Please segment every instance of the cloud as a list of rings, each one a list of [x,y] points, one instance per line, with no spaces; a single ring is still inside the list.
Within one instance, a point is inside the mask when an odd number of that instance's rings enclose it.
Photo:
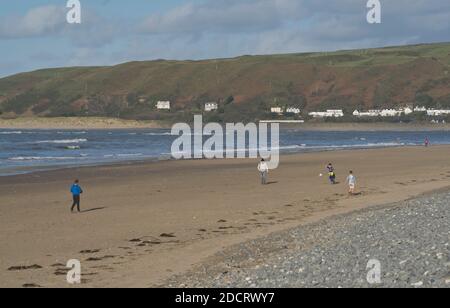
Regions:
[[[10,56],[14,60],[27,54],[30,59],[17,59],[26,63],[29,68],[72,65],[105,65],[135,60],[170,59],[194,59],[228,57],[246,54],[261,54],[324,51],[344,49],[379,47],[383,46],[450,41],[450,0],[382,0],[382,25],[369,25],[366,20],[367,11],[366,0],[204,0],[200,1],[188,0],[165,11],[144,16],[133,10],[132,4],[123,4],[128,14],[121,15],[113,11],[108,11],[110,0],[102,0],[103,6],[97,6],[98,11],[94,11],[94,5],[83,7],[82,25],[69,25],[66,21],[67,8],[63,5],[32,8],[22,16],[5,16],[0,19],[0,39],[4,46],[30,46],[30,51]],[[56,59],[45,53],[37,54],[33,47],[37,47],[42,50],[60,55]],[[13,45],[14,39],[19,39],[17,45]]]
[[[234,33],[257,32],[277,28],[283,25],[287,18],[297,17],[300,12],[298,2],[290,0],[250,0],[246,1],[228,0],[224,1],[208,1],[202,4],[198,4],[188,3],[175,8],[165,14],[151,15],[143,21],[139,28],[143,33],[150,34],[184,34],[188,33],[194,35],[206,33]]]
[[[30,10],[23,16],[9,16],[0,20],[0,38],[4,39],[13,38],[26,38],[43,36],[58,33],[65,24],[65,12],[62,7],[52,6],[42,6]]]
[[[245,1],[226,0],[222,1],[206,1],[199,4],[190,3],[181,5],[163,14],[151,14],[139,26],[140,32],[158,41],[166,40],[166,51],[174,48],[181,42],[185,42],[185,47],[178,51],[178,55],[192,53],[191,47],[199,52],[195,54],[204,54],[203,50],[215,51],[209,57],[225,54],[216,50],[216,45],[227,46],[227,55],[301,51],[346,49],[362,47],[374,47],[399,44],[441,41],[450,41],[450,2],[446,0],[422,0],[412,1],[406,0],[382,1],[383,24],[379,25],[368,25],[366,18],[367,13],[366,0],[341,0],[337,1],[321,0],[251,0]]]
[[[43,6],[30,9],[24,16],[7,16],[0,21],[0,39],[8,39],[39,38],[46,37],[55,38],[60,40],[67,39],[76,47],[90,47],[92,48],[101,47],[111,43],[121,35],[128,27],[126,21],[114,21],[105,18],[95,12],[85,8],[83,11],[81,24],[69,24],[66,19],[68,9],[64,6]]]

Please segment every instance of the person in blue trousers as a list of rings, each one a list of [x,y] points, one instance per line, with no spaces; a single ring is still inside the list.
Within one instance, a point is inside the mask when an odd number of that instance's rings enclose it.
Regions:
[[[77,207],[78,212],[80,212],[80,201],[81,197],[80,197],[83,192],[83,191],[79,184],[79,180],[78,179],[74,181],[74,183],[71,188],[71,192],[73,197],[73,203],[71,208],[71,212],[73,212],[75,207],[76,205]]]

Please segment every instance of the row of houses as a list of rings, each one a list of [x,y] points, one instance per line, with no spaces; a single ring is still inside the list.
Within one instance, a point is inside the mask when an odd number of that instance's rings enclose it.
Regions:
[[[271,109],[271,113],[281,115],[286,113],[287,114],[300,114],[301,112],[302,111],[298,108],[294,107],[289,107],[285,108],[281,107],[272,107]]]
[[[324,112],[310,112],[308,115],[314,118],[337,118],[344,117],[344,111],[339,109],[331,109]]]
[[[309,115],[315,118],[332,117],[341,117],[345,116],[343,110],[328,110],[324,112],[310,112]],[[271,113],[279,115],[288,114],[292,114],[299,115],[302,113],[301,112],[300,108],[294,107],[289,107],[285,108],[281,107],[272,107],[271,109]]]
[[[353,112],[353,116],[358,117],[398,117],[404,115],[409,115],[415,113],[425,113],[429,116],[435,117],[440,116],[450,115],[450,110],[440,109],[428,109],[424,107],[415,107],[414,109],[409,107],[404,107],[406,108],[394,109],[371,110],[365,111],[360,111],[356,110]],[[309,112],[308,115],[314,118],[337,118],[344,117],[345,115],[344,111],[340,109],[328,109],[330,110],[315,112]],[[300,109],[294,107],[290,107],[285,109],[281,107],[272,107],[271,112],[275,114],[281,115],[285,113],[301,114]]]
[[[169,101],[158,101],[156,105],[156,108],[159,110],[171,110],[171,102]],[[218,110],[219,106],[218,103],[214,102],[207,102],[209,103],[205,103],[204,108],[205,112],[209,112],[213,111]]]
[[[425,113],[429,116],[433,116],[433,117],[450,115],[450,109],[428,109],[425,107],[415,107],[414,109],[410,107],[405,107],[398,109],[378,109],[363,111],[356,110],[353,112],[353,116],[358,117],[396,117],[404,115],[409,115],[415,112],[418,113]],[[308,115],[314,118],[337,118],[344,117],[344,111],[340,109],[330,109],[325,111],[313,112],[308,113]],[[301,109],[290,105],[290,107],[271,107],[271,113],[279,115],[290,114],[301,115]],[[204,111],[207,112],[217,111],[220,105],[216,102],[209,102],[204,104]],[[158,101],[155,107],[159,110],[171,110],[171,101]]]
[[[353,112],[353,116],[362,117],[395,117],[405,115],[409,115],[415,112],[418,113],[425,113],[429,116],[439,116],[450,115],[450,110],[440,109],[428,109],[425,107],[416,107],[413,109],[410,107],[404,107],[406,108],[394,109],[372,110],[359,112],[361,111],[356,110]]]

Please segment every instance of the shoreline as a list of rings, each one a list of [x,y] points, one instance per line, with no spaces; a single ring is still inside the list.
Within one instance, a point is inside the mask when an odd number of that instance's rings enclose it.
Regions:
[[[2,174],[0,169],[0,178],[5,178],[28,175],[51,172],[65,170],[69,171],[72,170],[76,170],[92,168],[109,167],[122,167],[139,165],[144,166],[150,164],[155,164],[163,162],[174,162],[179,161],[183,162],[198,161],[206,161],[211,160],[206,158],[198,159],[193,158],[191,159],[185,159],[179,160],[171,158],[164,159],[161,157],[158,158],[154,157],[131,160],[125,160],[113,162],[95,163],[79,165],[63,165],[27,167],[21,169],[20,171]],[[358,151],[376,150],[402,148],[406,149],[411,148],[423,148],[423,145],[398,145],[394,146],[364,147],[347,148],[325,149],[313,149],[295,152],[280,152],[280,158],[299,155],[318,153],[329,153],[347,151],[351,152]],[[433,148],[442,147],[450,146],[445,144],[435,144]],[[223,158],[221,159],[214,159],[214,161],[229,160],[228,158]],[[231,160],[248,160],[249,158],[238,159],[237,157]]]
[[[17,129],[22,129],[26,130],[30,129],[43,130],[68,130],[72,129],[77,130],[99,130],[140,129],[169,129],[173,126],[169,123],[160,121],[150,121],[128,120],[114,118],[92,117],[57,117],[53,118],[24,117],[13,119],[4,119],[0,118],[0,129],[6,129],[10,130]],[[387,131],[450,131],[450,124],[414,123],[386,123],[382,122],[372,123],[324,123],[306,122],[299,124],[286,124],[280,123],[282,128],[310,131],[380,131],[378,132]]]
[[[46,287],[67,287],[63,275],[65,261],[73,258],[81,260],[86,274],[84,287],[107,286],[135,287],[158,286],[172,276],[184,273],[230,246],[333,216],[384,204],[391,204],[439,189],[447,189],[450,185],[450,168],[446,168],[450,146],[428,148],[397,148],[297,154],[285,156],[279,169],[269,174],[270,185],[261,186],[255,173],[257,160],[170,161],[159,164],[143,163],[134,165],[79,168],[0,178],[0,212],[3,256],[0,262],[0,286],[21,286],[25,284],[34,284]],[[346,187],[344,183],[333,186],[318,175],[329,161],[336,163],[339,180],[345,178],[345,171],[352,167],[357,173],[361,195],[350,198],[346,197]],[[67,211],[70,201],[67,190],[74,177],[80,178],[86,193],[82,200],[82,208],[87,212],[72,215]],[[39,265],[41,269],[17,271],[8,271],[10,267]]]

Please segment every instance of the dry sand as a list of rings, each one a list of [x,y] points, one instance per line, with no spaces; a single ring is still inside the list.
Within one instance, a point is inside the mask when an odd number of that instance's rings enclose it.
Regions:
[[[0,287],[42,286],[47,287],[67,287],[64,264],[70,259],[79,259],[82,263],[83,287],[148,287],[157,285],[173,274],[182,273],[226,247],[273,232],[366,207],[404,200],[434,190],[450,187],[450,146],[428,148],[402,148],[310,153],[282,157],[280,168],[270,173],[270,185],[260,186],[255,160],[178,161],[71,169],[0,178]],[[84,191],[81,214],[70,214],[71,197],[68,192],[73,178],[80,178]],[[351,168],[358,178],[358,196],[348,198],[344,179]],[[335,164],[340,184],[332,186],[319,173],[325,173],[325,165],[331,161]],[[13,267],[39,265],[35,269],[7,270]]]
[[[12,119],[4,119],[0,118],[0,129],[134,129],[157,128],[170,128],[171,124],[161,121],[145,121],[127,120],[114,118],[96,117],[54,117],[50,118],[36,117],[21,117]],[[336,123],[314,122],[309,122],[301,124],[283,124],[281,126],[300,130],[317,131],[450,131],[450,123],[445,124],[423,123],[387,123],[383,122],[367,123]]]
[[[49,118],[27,117],[21,117],[23,118],[7,119],[0,119],[0,129],[122,129],[145,128],[162,128],[169,127],[168,125],[157,121],[145,121],[125,120],[114,118],[92,117],[59,117]]]

